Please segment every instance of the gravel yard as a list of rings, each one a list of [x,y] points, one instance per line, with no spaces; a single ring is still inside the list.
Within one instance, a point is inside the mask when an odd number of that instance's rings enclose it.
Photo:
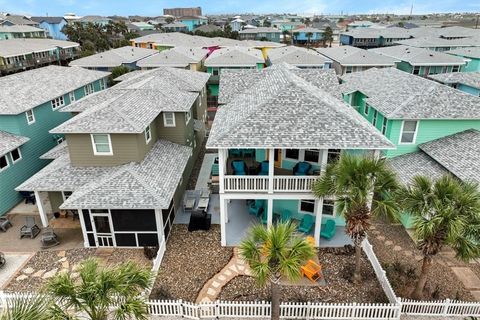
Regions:
[[[363,255],[362,264],[362,283],[357,286],[352,283],[348,280],[353,269],[354,259],[353,255],[336,254],[328,249],[320,249],[318,254],[327,286],[282,286],[281,300],[293,302],[334,302],[338,303],[355,302],[376,302],[381,303],[388,302],[369,262],[367,258]],[[263,300],[270,301],[270,296],[269,287],[262,288],[257,285],[254,278],[246,276],[239,276],[230,281],[223,289],[219,298],[221,300]]]
[[[393,288],[398,296],[408,298],[410,293],[413,289],[421,269],[422,257],[421,252],[416,248],[415,244],[402,225],[393,225],[377,222],[373,225],[375,229],[370,232],[369,240],[373,247],[375,253],[386,271]],[[467,300],[474,300],[471,294],[466,289],[451,270],[444,258],[440,257],[435,257],[429,276],[424,297],[426,299],[446,299],[444,298]]]
[[[232,248],[222,247],[220,237],[220,225],[213,225],[209,231],[202,231],[188,232],[187,225],[174,225],[169,239],[167,245],[167,249],[151,294],[151,299],[182,299],[186,301],[194,302],[199,292],[207,281],[222,269],[228,262],[231,258],[233,254]]]

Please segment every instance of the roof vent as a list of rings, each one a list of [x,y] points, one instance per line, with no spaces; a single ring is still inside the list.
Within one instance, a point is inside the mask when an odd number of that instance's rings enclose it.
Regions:
[[[430,57],[433,57],[433,54],[429,54]]]

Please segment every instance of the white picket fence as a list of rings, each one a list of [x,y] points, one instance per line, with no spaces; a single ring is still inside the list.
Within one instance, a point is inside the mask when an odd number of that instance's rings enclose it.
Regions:
[[[457,301],[448,299],[437,301],[419,301],[399,298],[400,300],[402,314],[411,315],[436,316],[455,317],[455,316],[470,317],[476,317],[480,316],[480,303],[474,302]]]

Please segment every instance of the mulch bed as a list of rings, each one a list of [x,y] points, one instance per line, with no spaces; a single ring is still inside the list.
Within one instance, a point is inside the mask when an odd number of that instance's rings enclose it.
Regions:
[[[345,303],[349,302],[368,303],[386,303],[388,301],[382,289],[366,256],[362,256],[362,281],[359,285],[355,285],[349,280],[354,266],[354,255],[335,254],[333,250],[325,249],[319,249],[319,259],[327,285],[325,286],[281,286],[281,301],[296,302],[326,302]],[[221,300],[233,300],[237,301],[256,300],[270,301],[270,289],[268,285],[265,287],[259,287],[253,277],[244,276],[240,276],[235,278],[222,288],[219,298]]]
[[[220,225],[213,225],[209,231],[202,231],[188,232],[187,225],[174,225],[169,239],[167,244],[167,248],[160,267],[150,298],[155,299],[181,299],[187,301],[195,302],[198,294],[206,282],[221,270],[229,261],[233,254],[232,248],[222,247],[221,242]]]
[[[407,256],[402,251],[409,251],[414,252],[417,256],[421,256],[421,252],[417,249],[415,244],[402,225],[397,225],[388,224],[377,221],[374,224],[375,227],[385,239],[378,239],[372,232],[368,239],[373,246],[374,251],[385,270],[394,290],[398,296],[405,298],[409,298],[421,270],[422,260],[417,258],[413,255]],[[434,258],[428,279],[424,296],[424,300],[451,298],[449,299],[474,300],[470,293],[460,282],[441,256]],[[392,250],[395,245],[400,246],[403,250],[399,252]],[[393,245],[389,246],[385,245],[385,241],[392,241]]]

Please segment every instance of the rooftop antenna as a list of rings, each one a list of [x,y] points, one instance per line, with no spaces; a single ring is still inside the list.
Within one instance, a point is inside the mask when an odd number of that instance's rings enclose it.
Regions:
[[[412,16],[413,12],[413,0],[412,2],[410,12],[410,16]]]

